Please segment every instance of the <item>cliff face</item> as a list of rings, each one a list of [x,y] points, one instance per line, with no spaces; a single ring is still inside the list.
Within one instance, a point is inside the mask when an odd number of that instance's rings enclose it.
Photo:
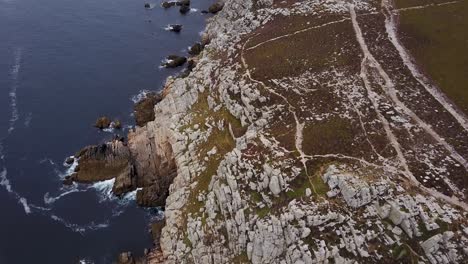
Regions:
[[[227,0],[222,11],[210,20],[204,35],[211,40],[199,57],[197,65],[188,77],[168,80],[163,100],[155,106],[155,119],[129,135],[129,146],[135,160],[135,170],[142,178],[141,186],[161,186],[147,189],[148,194],[163,197],[162,187],[173,181],[166,201],[165,214],[166,224],[162,231],[160,243],[162,254],[148,262],[159,263],[161,258],[167,263],[311,263],[331,261],[342,263],[382,261],[386,263],[418,261],[432,263],[462,262],[467,255],[468,235],[466,193],[468,142],[467,118],[438,96],[437,90],[418,74],[398,40],[397,27],[398,10],[389,1],[277,1]]]

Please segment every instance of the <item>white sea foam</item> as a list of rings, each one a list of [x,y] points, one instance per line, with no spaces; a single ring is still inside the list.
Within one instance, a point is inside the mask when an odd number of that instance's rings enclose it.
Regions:
[[[140,91],[137,95],[135,95],[130,99],[135,103],[137,103],[141,101],[147,97],[147,95],[151,92],[148,90],[144,90]]]
[[[195,8],[191,8],[190,11],[191,12],[196,12],[199,10]]]
[[[59,195],[55,197],[50,197],[49,193],[47,192],[44,196],[44,203],[49,205],[54,203],[58,200],[70,194],[78,192],[83,192],[88,190],[81,190],[77,188],[77,186],[74,187],[74,188]]]
[[[10,90],[9,94],[10,100],[11,115],[10,120],[10,125],[8,129],[8,133],[11,134],[11,133],[15,128],[15,124],[18,119],[19,119],[19,115],[17,105],[17,95],[18,81],[18,77],[21,67],[22,54],[23,54],[22,48],[17,48],[14,52],[14,64],[12,67],[10,72],[12,84]]]
[[[26,214],[30,214],[31,213],[31,209],[28,204],[27,199],[23,197],[20,197],[19,200],[20,203],[22,204]]]
[[[0,185],[4,187],[9,193],[13,193],[10,182],[7,177],[7,169],[5,168],[4,167],[1,173],[0,171]]]
[[[101,223],[95,224],[97,223],[92,222],[88,225],[79,225],[71,223],[60,217],[56,215],[52,214],[51,214],[50,218],[57,222],[61,223],[61,224],[75,232],[77,232],[83,234],[88,231],[93,231],[106,228],[110,225],[108,221]]]
[[[113,185],[114,185],[115,180],[114,178],[112,179],[98,182],[93,184],[92,187],[93,188],[98,192],[100,202],[109,201],[115,200],[116,198],[112,192]]]

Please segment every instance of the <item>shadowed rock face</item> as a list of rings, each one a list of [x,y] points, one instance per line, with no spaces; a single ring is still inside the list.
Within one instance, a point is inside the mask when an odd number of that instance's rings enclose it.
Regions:
[[[122,140],[114,139],[113,141],[102,144],[85,147],[76,154],[79,163],[74,174],[65,182],[69,184],[73,181],[83,183],[91,183],[115,178],[115,182],[112,190],[114,194],[119,196],[139,188],[143,188],[137,192],[137,201],[138,205],[148,207],[161,206],[165,206],[165,200],[169,193],[169,187],[177,173],[176,165],[173,156],[172,146],[162,137],[154,136],[154,133],[148,133],[147,122],[154,120],[154,107],[162,98],[161,94],[152,93],[135,105],[135,116],[137,124],[142,127],[130,132],[128,136],[128,144]]]
[[[136,124],[141,127],[145,125],[148,122],[153,121],[155,117],[154,110],[154,106],[159,102],[162,100],[162,96],[160,94],[154,93],[150,93],[142,100],[135,104],[134,109],[134,113]]]
[[[137,203],[141,206],[164,206],[166,198],[169,192],[169,187],[177,174],[177,168],[173,156],[172,146],[162,138],[156,135],[150,136],[148,132],[148,127],[143,128],[138,128],[136,131],[129,133],[129,147],[132,154],[134,164],[137,175],[137,186],[144,188],[137,193]]]
[[[79,160],[79,165],[77,166],[75,174],[72,175],[72,180],[76,182],[85,183],[89,183],[111,179],[115,177],[130,177],[129,175],[132,171],[130,168],[130,153],[128,148],[123,141],[115,140],[104,144],[84,147],[76,156]],[[129,174],[127,175],[120,175],[122,174]]]

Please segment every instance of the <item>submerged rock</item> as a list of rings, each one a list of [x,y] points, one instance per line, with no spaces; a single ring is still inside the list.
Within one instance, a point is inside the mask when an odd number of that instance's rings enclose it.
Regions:
[[[156,93],[148,93],[145,98],[138,102],[134,105],[134,115],[137,126],[143,127],[147,122],[153,121],[155,117],[154,110],[154,106],[159,102],[162,100],[162,96],[160,94]]]
[[[109,127],[111,123],[110,119],[107,117],[103,116],[103,117],[98,118],[96,121],[94,126],[100,129],[102,129],[109,128]]]
[[[186,63],[187,59],[186,57],[174,55],[170,55],[167,57],[167,61],[163,64],[164,67],[169,68],[175,68],[181,66]]]

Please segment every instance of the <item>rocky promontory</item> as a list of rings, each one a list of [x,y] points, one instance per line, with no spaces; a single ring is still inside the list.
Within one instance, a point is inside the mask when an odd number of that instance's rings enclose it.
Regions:
[[[103,158],[115,166],[119,189],[143,188],[137,195],[139,204],[146,206],[165,205],[165,223],[155,249],[147,254],[147,263],[463,263],[468,256],[468,217],[467,192],[468,124],[465,116],[444,101],[413,64],[398,38],[398,10],[392,1],[319,1],[227,0],[220,3],[203,34],[210,42],[193,50],[197,63],[186,76],[167,79],[161,100],[153,104],[153,111],[128,136],[128,142],[112,143],[104,148],[92,147],[80,155],[78,178],[88,178],[85,163],[107,178],[106,166],[101,165]],[[123,159],[113,157],[115,152],[123,152]]]

